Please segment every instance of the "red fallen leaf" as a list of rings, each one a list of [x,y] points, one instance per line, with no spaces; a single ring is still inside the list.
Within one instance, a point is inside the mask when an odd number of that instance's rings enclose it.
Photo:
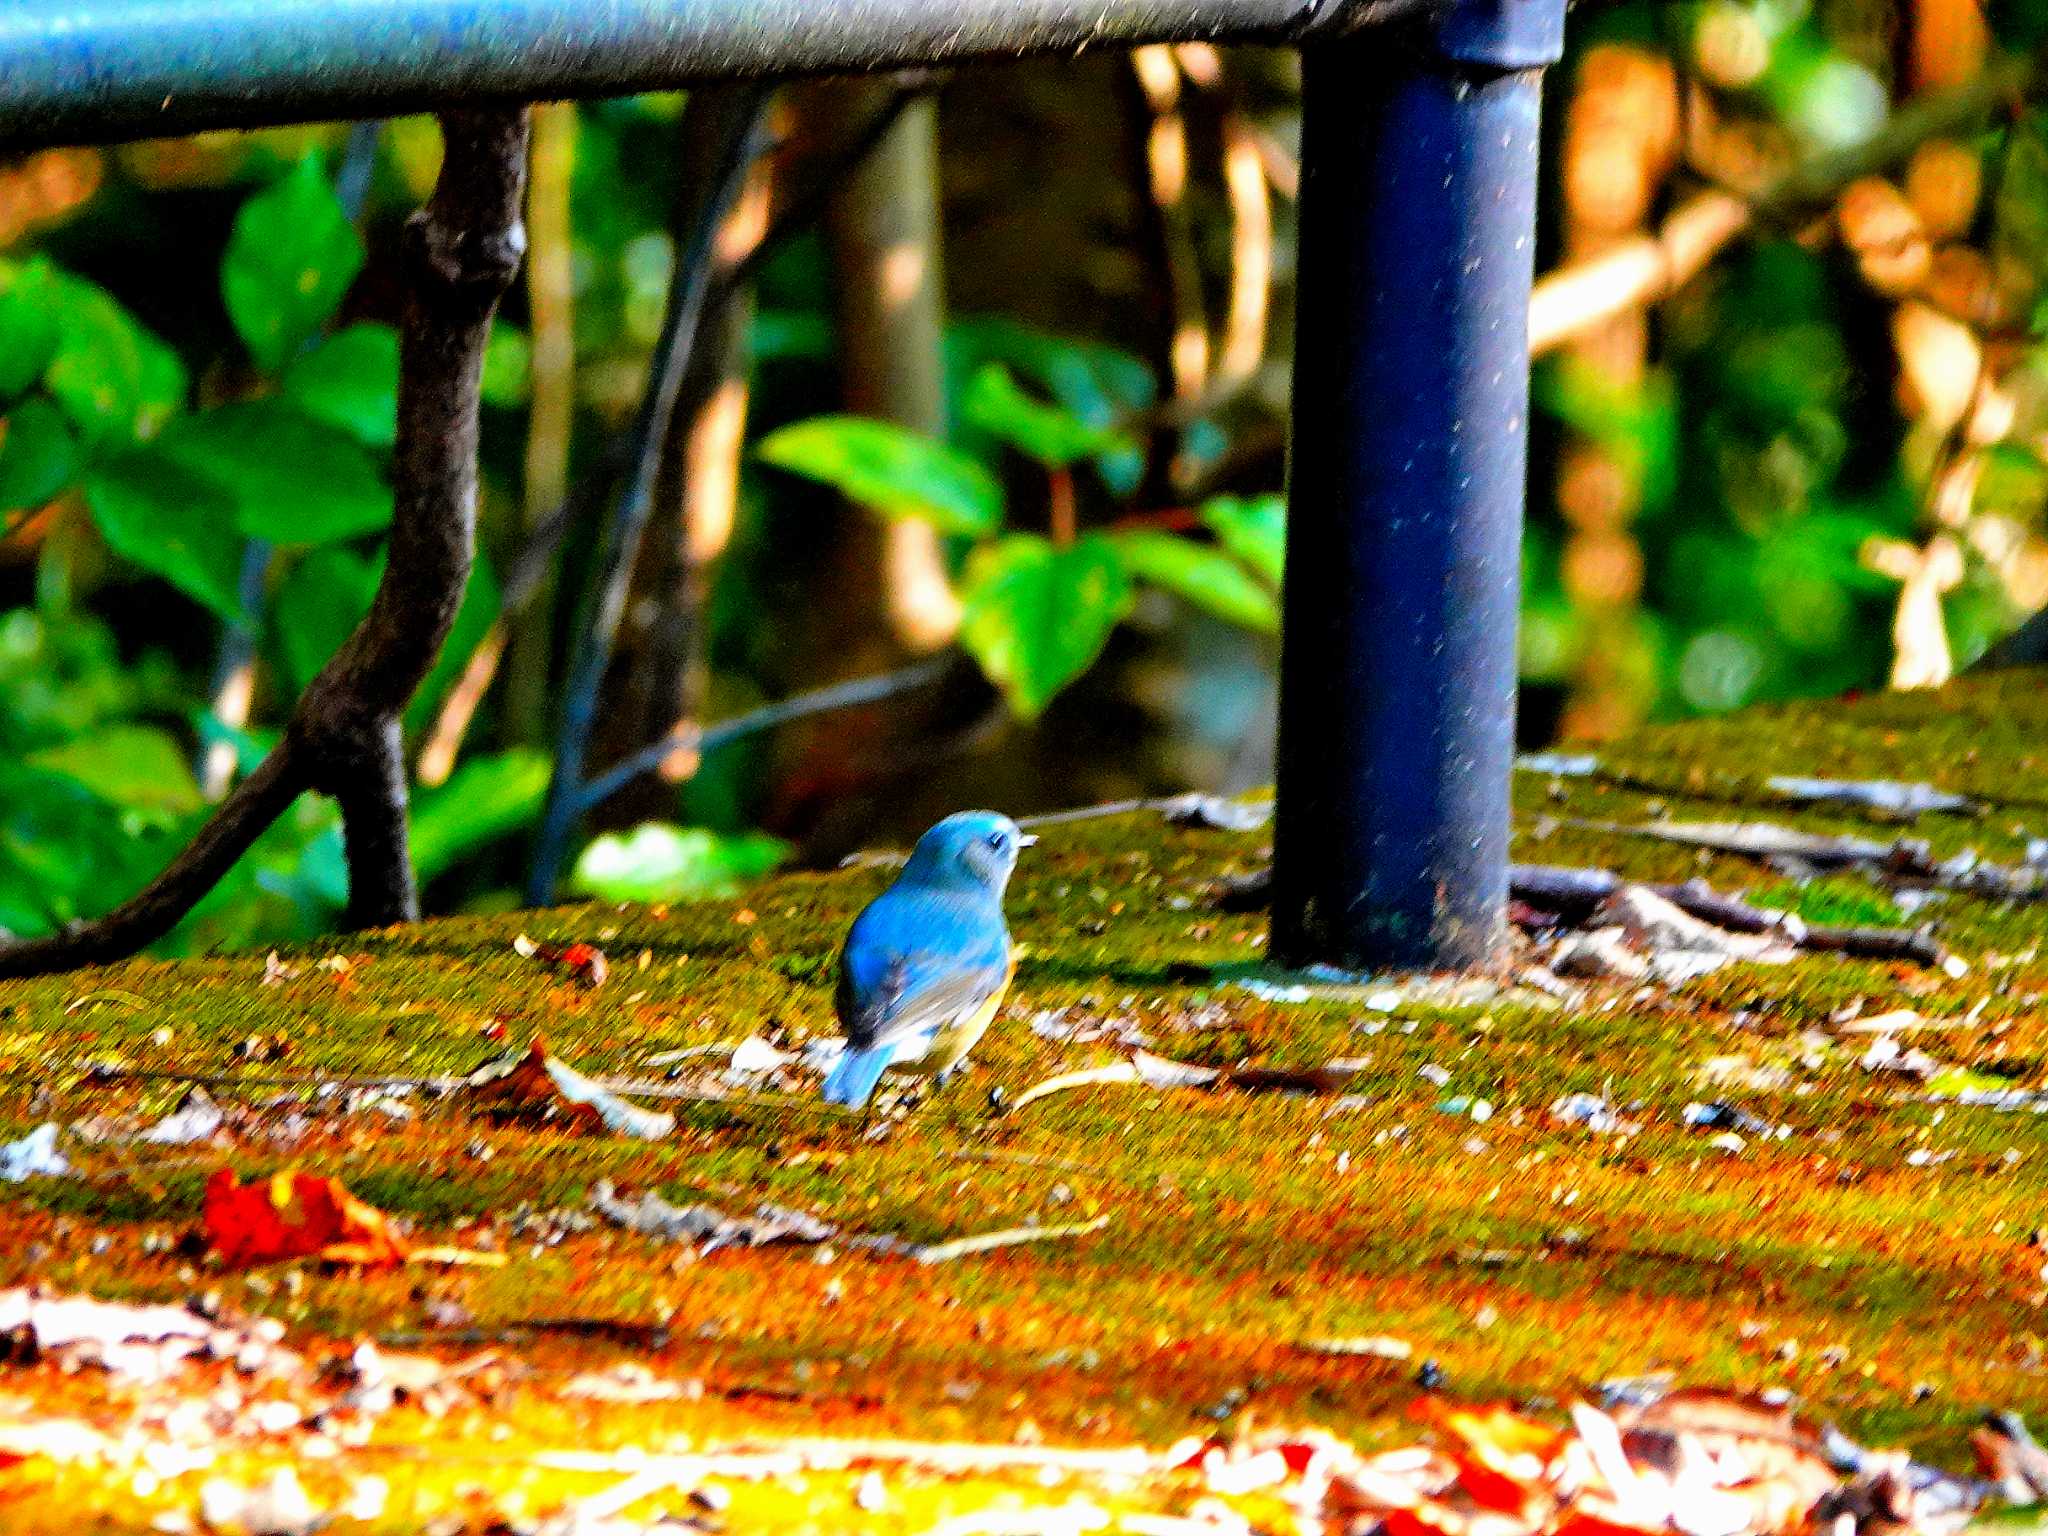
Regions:
[[[1297,1476],[1305,1472],[1317,1451],[1317,1447],[1298,1441],[1287,1441],[1277,1447],[1288,1468],[1289,1472]]]
[[[1669,1528],[1661,1526],[1647,1527],[1589,1508],[1584,1500],[1567,1508],[1549,1532],[1549,1536],[1657,1536]]]
[[[608,966],[603,952],[590,944],[579,942],[570,945],[562,951],[560,964],[592,988],[602,985],[608,974]]]
[[[1391,1509],[1382,1518],[1383,1536],[1467,1536],[1472,1528],[1472,1521],[1450,1505],[1436,1499],[1422,1498],[1413,1505]]]
[[[204,1196],[203,1219],[209,1245],[231,1266],[252,1266],[305,1257],[368,1267],[394,1267],[406,1261],[412,1251],[384,1213],[350,1195],[340,1182],[289,1170],[243,1186],[230,1169],[220,1169],[211,1176]]]
[[[521,933],[514,941],[514,950],[521,955],[567,971],[574,977],[593,989],[602,985],[608,977],[608,964],[602,951],[593,945],[581,941],[562,946],[535,942]]]
[[[1459,1485],[1476,1502],[1490,1509],[1519,1514],[1542,1488],[1546,1473],[1568,1438],[1561,1431],[1498,1406],[1480,1409],[1452,1408],[1429,1398],[1417,1403],[1417,1416],[1434,1422],[1446,1436],[1446,1452],[1459,1467]]]

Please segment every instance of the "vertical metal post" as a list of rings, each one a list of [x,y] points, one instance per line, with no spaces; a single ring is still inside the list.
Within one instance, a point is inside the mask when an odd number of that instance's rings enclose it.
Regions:
[[[1284,963],[1469,969],[1497,959],[1504,940],[1528,393],[1527,310],[1533,263],[1541,69],[1561,56],[1564,0],[1460,0],[1431,22],[1305,44],[1301,219],[1276,822],[1273,954]]]

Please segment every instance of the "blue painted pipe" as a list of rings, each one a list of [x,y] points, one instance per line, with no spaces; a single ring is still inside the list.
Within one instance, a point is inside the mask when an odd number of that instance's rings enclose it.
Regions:
[[[1516,633],[1528,407],[1527,306],[1533,266],[1541,68],[1561,53],[1563,0],[1462,0],[1447,17],[1388,36],[1326,40],[1305,47],[1301,214],[1275,846],[1273,955],[1285,964],[1328,963],[1349,969],[1485,967],[1504,944],[1516,678]]]
[[[217,127],[391,115],[442,105],[614,95],[717,79],[860,71],[1142,42],[1240,38],[1284,42],[1416,10],[1436,0],[0,0],[0,147],[174,135]]]

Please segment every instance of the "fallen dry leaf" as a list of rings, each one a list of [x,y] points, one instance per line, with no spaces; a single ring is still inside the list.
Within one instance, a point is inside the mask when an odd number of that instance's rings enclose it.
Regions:
[[[305,1257],[368,1267],[393,1267],[406,1261],[411,1247],[396,1231],[384,1213],[352,1196],[339,1182],[289,1170],[243,1185],[231,1170],[221,1168],[210,1177],[204,1196],[203,1219],[208,1244],[230,1267],[252,1266]]]
[[[601,1128],[640,1139],[659,1140],[674,1130],[674,1116],[636,1106],[548,1054],[543,1041],[536,1038],[526,1050],[495,1059],[469,1074],[459,1091],[473,1100],[537,1118],[559,1115],[594,1129]]]
[[[208,1245],[229,1267],[251,1267],[310,1256],[334,1264],[386,1269],[407,1262],[456,1266],[502,1267],[504,1256],[452,1247],[413,1245],[398,1232],[387,1214],[356,1198],[338,1181],[289,1170],[242,1185],[230,1169],[219,1169],[210,1177],[203,1200],[202,1223]]]
[[[608,963],[603,952],[593,945],[581,941],[565,945],[537,942],[520,933],[513,941],[514,951],[524,957],[566,971],[575,979],[593,989],[602,985],[608,977]]]

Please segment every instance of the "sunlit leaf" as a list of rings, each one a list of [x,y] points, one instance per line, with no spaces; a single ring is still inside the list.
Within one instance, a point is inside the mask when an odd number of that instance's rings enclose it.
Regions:
[[[176,420],[150,448],[154,453],[215,482],[233,502],[241,532],[282,545],[323,544],[381,531],[392,519],[392,491],[381,477],[376,461],[349,435],[313,420],[279,399],[230,404]]]
[[[1251,498],[1217,497],[1203,503],[1199,510],[1202,521],[1215,533],[1223,547],[1277,589],[1281,583],[1284,560],[1286,511],[1284,501],[1278,494]]]
[[[961,642],[1008,698],[1017,715],[1034,719],[1057,693],[1095,661],[1131,602],[1130,584],[1116,546],[1100,535],[1087,535],[1068,547],[1057,547],[1037,535],[1018,534],[976,552],[967,572]]]
[[[310,155],[274,185],[246,201],[238,213],[222,264],[221,289],[229,315],[256,363],[269,372],[279,372],[334,313],[364,260],[363,245],[315,157]]]
[[[410,847],[417,874],[421,880],[433,879],[479,848],[531,822],[539,812],[550,776],[550,760],[538,751],[522,748],[470,759],[462,763],[444,784],[414,792],[410,824]]]
[[[395,439],[399,336],[390,326],[366,322],[342,330],[290,364],[284,379],[284,393],[305,416],[345,432],[368,447],[389,448]]]
[[[236,523],[235,499],[216,481],[154,451],[151,445],[117,457],[95,468],[87,479],[87,501],[99,531],[112,549],[139,567],[163,577],[223,617],[238,621],[244,618],[239,591],[243,541]]]
[[[127,809],[160,813],[179,813],[197,809],[202,797],[182,747],[158,728],[135,723],[113,723],[31,754],[27,760],[32,766],[68,775],[111,804]]]
[[[1061,467],[1094,455],[1112,451],[1128,451],[1133,445],[1128,436],[1105,425],[1092,425],[1066,407],[1034,399],[1021,388],[1007,367],[1000,363],[989,363],[977,371],[961,398],[962,417],[1047,466]]]
[[[187,383],[184,367],[174,352],[132,317],[112,296],[88,281],[61,273],[52,273],[49,296],[58,325],[59,345],[43,376],[44,386],[89,443],[116,443],[148,437],[183,403]]]
[[[776,466],[834,486],[851,499],[885,516],[922,518],[945,534],[983,535],[993,531],[1002,522],[1002,491],[981,464],[940,442],[891,423],[855,416],[822,416],[791,424],[767,436],[758,447],[759,457]]]
[[[1114,541],[1131,575],[1173,592],[1225,621],[1266,632],[1278,632],[1279,607],[1272,590],[1248,574],[1245,567],[1217,548],[1162,532],[1144,530],[1117,535]]]
[[[64,490],[78,470],[78,444],[62,412],[48,400],[36,396],[19,402],[0,423],[0,512],[39,507]]]
[[[222,1168],[209,1177],[201,1217],[207,1244],[228,1267],[243,1267],[316,1256],[329,1263],[390,1268],[406,1261],[411,1247],[383,1212],[354,1197],[337,1179],[321,1179],[295,1171],[285,1171],[241,1185],[232,1169]]]
[[[14,398],[37,382],[56,356],[61,337],[53,293],[53,272],[47,261],[40,258],[0,273],[0,341],[0,401]]]
[[[789,855],[788,845],[763,833],[721,834],[710,830],[648,822],[627,833],[604,834],[587,846],[576,863],[571,882],[576,890],[610,901],[661,901],[730,895],[746,882],[768,874]]]

